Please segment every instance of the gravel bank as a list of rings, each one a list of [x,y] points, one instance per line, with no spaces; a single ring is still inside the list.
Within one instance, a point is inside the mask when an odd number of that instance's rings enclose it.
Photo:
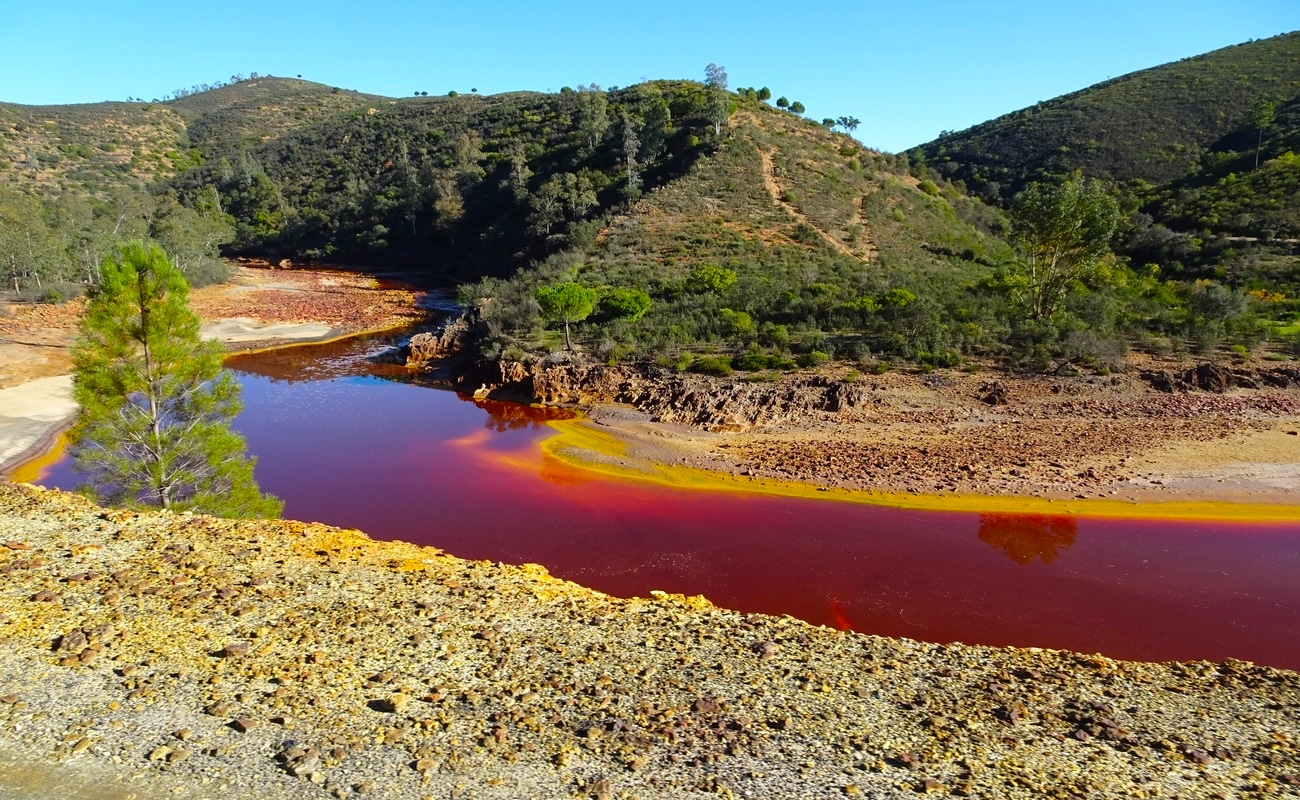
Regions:
[[[740,615],[675,595],[622,601],[552,578],[539,567],[470,562],[409,544],[373,542],[357,532],[289,521],[240,523],[193,516],[104,510],[71,495],[3,483],[0,492],[0,787],[87,782],[86,797],[544,797],[661,798],[714,796],[759,798],[902,797],[923,793],[978,797],[1300,797],[1300,674],[1242,663],[1138,664],[1064,652],[935,645],[834,631],[790,619]]]

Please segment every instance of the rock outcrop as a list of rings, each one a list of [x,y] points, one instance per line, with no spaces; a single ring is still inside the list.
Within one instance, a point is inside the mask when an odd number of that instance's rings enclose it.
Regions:
[[[459,377],[460,387],[481,396],[549,405],[590,405],[615,402],[630,405],[650,415],[655,421],[689,425],[712,431],[740,431],[756,426],[801,419],[817,412],[837,412],[865,404],[867,395],[863,388],[826,375],[790,375],[775,383],[758,383],[643,367],[575,363],[561,357],[531,363],[505,362],[482,366]]]
[[[410,341],[405,365],[412,369],[427,369],[435,362],[447,359],[460,353],[470,341],[471,325],[467,315],[463,315],[449,320],[433,331],[416,334]]]
[[[1300,387],[1300,368],[1290,367],[1277,367],[1258,371],[1242,368],[1231,368],[1211,363],[1204,363],[1182,371],[1158,370],[1144,370],[1139,376],[1153,388],[1159,391],[1170,393],[1200,390],[1215,393],[1223,393],[1233,388],[1256,389],[1266,386],[1277,388],[1287,388]]]

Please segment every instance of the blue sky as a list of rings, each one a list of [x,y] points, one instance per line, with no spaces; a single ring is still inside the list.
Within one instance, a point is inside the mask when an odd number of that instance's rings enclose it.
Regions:
[[[582,83],[625,86],[646,78],[701,78],[707,62],[726,66],[733,86],[761,86],[804,103],[811,118],[853,115],[863,122],[856,135],[869,146],[894,151],[1123,73],[1300,28],[1300,3],[1295,0],[1180,0],[1094,0],[1086,3],[1028,2],[722,2],[665,0],[634,4],[586,2],[419,2],[404,0],[286,2],[237,0],[211,3],[0,0],[0,101],[39,104],[162,96],[174,89],[255,71],[392,96],[467,91],[553,90]]]

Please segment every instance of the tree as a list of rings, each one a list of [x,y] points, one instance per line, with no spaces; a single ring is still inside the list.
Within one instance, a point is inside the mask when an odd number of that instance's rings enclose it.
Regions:
[[[612,290],[601,299],[601,306],[611,317],[634,321],[640,318],[648,311],[652,304],[651,296],[643,290],[632,288],[617,288]]]
[[[715,135],[720,135],[721,125],[726,122],[730,114],[730,101],[727,90],[728,86],[728,77],[724,67],[711,63],[705,69],[705,85],[708,91],[706,114],[708,121],[715,126]]]
[[[578,130],[584,141],[585,149],[593,152],[602,139],[609,126],[607,94],[597,85],[593,84],[589,86],[579,86],[577,98],[576,121]]]
[[[595,290],[588,289],[576,283],[568,282],[537,289],[535,297],[545,316],[553,322],[563,322],[564,328],[566,349],[572,351],[570,332],[570,323],[581,321],[591,314],[594,309],[597,295]]]
[[[784,96],[782,96],[777,99],[776,104],[778,108],[785,109],[790,107],[790,101]]]
[[[758,90],[757,96],[758,100],[765,102],[771,98],[772,94],[768,87],[763,87]]]
[[[199,318],[188,308],[188,284],[160,247],[138,243],[124,245],[101,265],[102,282],[89,301],[73,351],[75,398],[82,408],[69,436],[77,465],[100,502],[202,512],[231,517],[278,517],[283,502],[260,492],[253,478],[254,460],[245,454],[245,442],[228,424],[239,409],[239,385],[221,366],[222,353],[218,343],[199,340]]]
[[[860,122],[857,118],[850,116],[841,116],[836,120],[836,124],[847,132],[851,133],[859,126]]]
[[[1275,107],[1273,103],[1262,99],[1255,103],[1248,115],[1248,121],[1250,125],[1258,130],[1257,145],[1255,157],[1255,171],[1259,165],[1259,155],[1262,144],[1263,131],[1275,120]]]
[[[621,114],[623,154],[624,168],[626,180],[626,195],[633,198],[638,194],[641,183],[638,160],[641,144],[634,125],[625,108]]]
[[[644,83],[635,87],[633,95],[633,113],[641,119],[641,126],[638,132],[641,143],[640,160],[647,165],[652,164],[665,149],[671,123],[671,112],[660,88],[655,83]]]
[[[802,103],[798,101],[794,101],[789,105],[789,110],[797,114],[803,114],[806,109]]]
[[[522,202],[528,197],[529,189],[529,182],[534,174],[529,165],[522,143],[515,141],[509,150],[510,168],[505,184],[510,191],[516,202]]]
[[[1049,318],[1058,310],[1068,291],[1106,253],[1119,216],[1118,203],[1095,181],[1076,176],[1062,183],[1053,185],[1033,183],[1013,199],[1011,213],[1013,232],[1021,247],[1023,257],[1020,294],[1024,294],[1028,312],[1036,320]]]

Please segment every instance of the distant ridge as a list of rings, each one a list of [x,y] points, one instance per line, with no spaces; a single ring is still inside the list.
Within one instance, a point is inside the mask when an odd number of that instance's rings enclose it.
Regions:
[[[907,151],[913,161],[920,159],[949,179],[963,181],[970,189],[995,202],[1006,200],[1030,181],[1080,170],[1086,175],[1121,182],[1139,179],[1153,184],[1174,180],[1197,167],[1203,154],[1218,141],[1240,129],[1251,106],[1262,98],[1283,105],[1300,95],[1300,31],[1253,41],[1115,78],[945,136]]]

